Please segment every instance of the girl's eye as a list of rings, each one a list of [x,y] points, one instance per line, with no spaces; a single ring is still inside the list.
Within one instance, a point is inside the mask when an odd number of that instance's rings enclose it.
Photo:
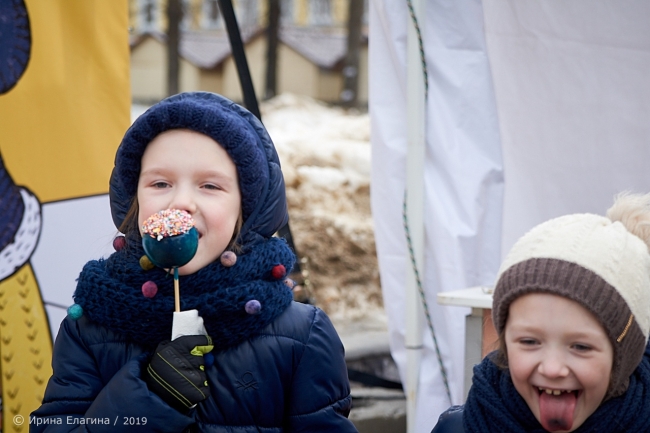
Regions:
[[[519,340],[520,344],[527,346],[537,345],[537,340],[530,338],[523,338]]]
[[[587,345],[578,343],[576,343],[572,345],[573,348],[580,352],[586,352],[592,349],[591,348],[591,347]]]
[[[160,188],[160,189],[168,187],[168,183],[160,181],[153,184],[151,185],[155,188]]]
[[[203,186],[205,189],[214,190],[219,190],[222,189],[218,186],[213,184],[206,184]]]

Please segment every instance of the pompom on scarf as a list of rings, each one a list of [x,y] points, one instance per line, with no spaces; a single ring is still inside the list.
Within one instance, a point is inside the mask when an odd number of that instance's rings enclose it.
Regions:
[[[226,268],[218,260],[193,274],[180,277],[181,310],[197,309],[209,334],[214,341],[216,350],[222,350],[235,345],[254,335],[275,319],[289,306],[293,299],[291,290],[284,281],[273,276],[272,269],[281,264],[289,274],[295,262],[295,256],[284,239],[272,237],[248,247],[245,252],[239,255],[236,265]],[[161,341],[170,339],[174,306],[173,277],[162,269],[156,268],[146,271],[139,264],[140,257],[144,254],[140,243],[135,239],[127,241],[127,247],[112,254],[108,259],[92,260],[85,265],[79,277],[73,300],[83,308],[83,314],[96,323],[124,335],[131,341],[151,350]],[[158,286],[157,294],[151,298],[143,296],[142,287],[149,280]],[[246,303],[256,299],[261,307],[258,314],[253,315],[246,313]]]

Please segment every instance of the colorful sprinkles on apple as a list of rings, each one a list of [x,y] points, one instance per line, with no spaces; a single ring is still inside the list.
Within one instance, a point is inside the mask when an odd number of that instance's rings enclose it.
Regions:
[[[166,209],[150,216],[142,225],[142,232],[159,241],[166,237],[171,237],[187,233],[195,225],[191,215],[186,211],[175,209]]]

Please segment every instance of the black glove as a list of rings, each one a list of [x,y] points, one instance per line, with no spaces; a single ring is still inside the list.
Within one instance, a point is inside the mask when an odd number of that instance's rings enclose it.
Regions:
[[[181,336],[173,341],[163,341],[157,347],[144,376],[150,390],[154,392],[171,406],[179,410],[186,411],[198,403],[209,397],[210,392],[205,371],[203,354],[209,352],[214,348],[210,336],[201,335]]]

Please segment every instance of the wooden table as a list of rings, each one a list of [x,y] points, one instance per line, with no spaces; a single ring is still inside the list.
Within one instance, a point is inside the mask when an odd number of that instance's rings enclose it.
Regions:
[[[492,297],[489,287],[480,286],[440,293],[437,296],[437,302],[442,305],[471,307],[471,313],[466,316],[466,324],[464,368],[464,391],[466,397],[472,382],[473,367],[480,362],[487,353],[497,349],[497,335],[491,319]]]

